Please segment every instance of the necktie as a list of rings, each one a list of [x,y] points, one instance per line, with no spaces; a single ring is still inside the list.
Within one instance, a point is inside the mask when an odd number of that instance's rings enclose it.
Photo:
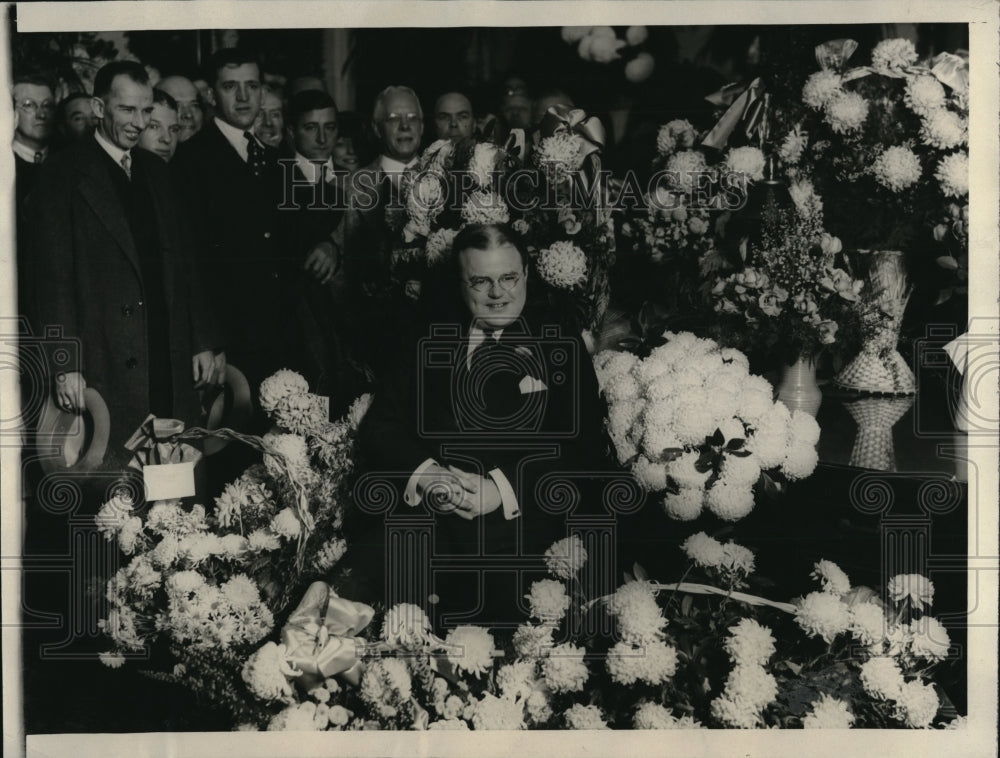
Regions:
[[[130,153],[126,152],[121,157],[120,164],[125,172],[127,177],[131,180],[132,177],[131,172],[131,158]]]
[[[244,135],[248,142],[247,151],[248,149],[248,164],[254,176],[258,177],[262,176],[266,167],[266,163],[263,148],[253,135],[249,131],[244,133]]]
[[[495,330],[487,330],[483,329],[484,339],[474,349],[469,360],[469,368],[471,374],[475,374],[481,371],[488,371],[488,368],[483,368],[483,365],[489,363],[491,353],[495,353],[498,346],[498,342],[494,337]]]
[[[34,163],[39,164],[43,162],[44,158],[44,154],[41,152],[34,152]]]

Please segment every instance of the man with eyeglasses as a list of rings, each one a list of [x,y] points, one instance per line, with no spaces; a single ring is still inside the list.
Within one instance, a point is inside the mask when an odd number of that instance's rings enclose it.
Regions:
[[[47,159],[53,131],[55,107],[52,88],[45,78],[32,74],[23,74],[16,77],[13,86],[14,116],[14,133],[12,145],[15,159],[16,208],[22,208],[24,200],[32,188],[42,163]]]
[[[399,284],[392,281],[390,232],[385,222],[386,207],[400,205],[399,193],[403,174],[417,163],[424,127],[423,112],[419,98],[411,88],[403,86],[388,86],[376,97],[373,113],[373,125],[381,144],[380,153],[371,164],[357,171],[350,179],[345,193],[346,213],[329,241],[323,241],[317,248],[340,251],[352,309],[368,327],[365,333],[356,335],[352,353],[375,373],[386,369],[386,354],[378,348],[395,329],[400,320],[408,318],[407,310],[419,294],[419,282],[406,282],[400,292]]]
[[[474,116],[471,102],[464,94],[457,92],[448,92],[441,95],[435,102],[434,115],[437,138],[458,141],[472,136],[475,124]]]
[[[593,366],[580,336],[558,326],[542,297],[528,298],[532,288],[522,241],[508,226],[470,224],[455,237],[453,263],[446,275],[452,289],[429,321],[406,325],[394,358],[395,370],[383,376],[360,429],[360,442],[375,479],[383,478],[400,493],[394,513],[381,515],[372,528],[383,532],[396,520],[432,515],[433,567],[410,565],[405,555],[390,553],[381,561],[390,574],[382,584],[388,588],[406,587],[407,597],[386,597],[386,603],[410,601],[428,609],[442,631],[451,625],[445,616],[456,611],[465,617],[456,623],[476,623],[496,627],[524,620],[517,601],[531,583],[524,580],[548,545],[565,534],[567,513],[554,509],[546,495],[555,484],[580,488],[582,508],[593,504],[586,475],[608,470],[602,454],[601,432],[604,414]],[[440,598],[435,608],[428,608],[430,593]],[[491,566],[476,566],[484,558]],[[392,551],[393,539],[383,547]]]

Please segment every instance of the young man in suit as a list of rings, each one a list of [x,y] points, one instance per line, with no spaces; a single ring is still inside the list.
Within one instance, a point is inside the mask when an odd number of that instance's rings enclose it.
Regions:
[[[200,261],[221,322],[227,333],[227,357],[246,375],[255,399],[261,381],[281,367],[296,368],[303,351],[301,329],[295,316],[303,258],[281,241],[277,206],[281,203],[282,179],[275,149],[261,143],[252,131],[262,100],[261,68],[255,57],[247,51],[231,48],[215,52],[206,69],[214,115],[197,134],[181,144],[172,164],[188,203]]]
[[[153,93],[145,70],[141,64],[125,61],[106,64],[96,75],[92,107],[99,120],[95,135],[48,160],[27,203],[26,241],[29,249],[24,305],[38,334],[48,325],[62,327],[64,338],[78,343],[80,356],[67,358],[64,341],[45,346],[55,402],[64,411],[80,413],[86,410],[84,389],[95,387],[109,408],[111,430],[104,468],[123,468],[129,455],[122,445],[151,411],[159,417],[177,417],[192,425],[201,419],[197,388],[224,379],[224,355],[215,355],[222,342],[191,264],[189,246],[182,231],[187,223],[178,206],[165,164],[153,155],[135,149],[152,113]]]
[[[309,359],[304,373],[314,391],[330,397],[332,415],[340,415],[363,390],[362,379],[345,350],[350,318],[342,272],[334,252],[316,245],[328,239],[337,226],[343,213],[343,176],[335,173],[332,156],[339,134],[339,114],[333,98],[323,90],[303,90],[293,96],[289,104],[287,139],[294,149],[294,160],[282,160],[284,188],[280,216],[284,240],[304,258],[303,297],[300,306],[301,322],[305,331]]]
[[[395,356],[395,370],[384,377],[361,427],[361,444],[375,475],[393,483],[403,504],[374,530],[387,528],[395,518],[421,514],[433,517],[432,552],[423,558],[437,563],[433,576],[427,565],[409,566],[390,553],[385,557],[389,590],[418,576],[434,580],[422,589],[440,596],[439,612],[479,613],[485,623],[508,624],[524,620],[516,605],[527,589],[525,582],[544,550],[556,539],[566,536],[566,514],[551,506],[557,487],[567,482],[586,490],[584,472],[605,471],[601,439],[603,409],[591,360],[579,336],[563,331],[528,299],[529,281],[525,258],[513,233],[503,226],[468,226],[455,238],[454,286],[460,302],[422,333],[412,336]],[[411,587],[410,601],[423,604],[428,600],[418,587]]]

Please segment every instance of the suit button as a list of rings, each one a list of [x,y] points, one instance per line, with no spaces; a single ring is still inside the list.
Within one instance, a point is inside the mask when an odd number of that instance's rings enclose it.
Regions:
[[[270,239],[272,235],[271,236],[271,232],[265,232],[263,236],[264,236],[265,239]]]
[[[138,362],[135,357],[131,357],[126,360],[125,364],[127,369],[133,369],[137,366]]]
[[[133,314],[133,310],[131,306],[126,304],[121,307],[121,312],[124,317],[129,317]]]
[[[144,306],[144,302],[141,298],[137,303],[137,306],[141,308],[142,307]]]

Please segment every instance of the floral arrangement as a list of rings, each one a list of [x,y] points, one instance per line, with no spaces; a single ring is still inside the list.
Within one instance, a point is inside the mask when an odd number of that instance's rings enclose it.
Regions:
[[[421,281],[427,271],[446,261],[450,255],[452,242],[462,226],[468,223],[506,223],[510,221],[510,212],[504,197],[499,193],[500,179],[508,169],[518,164],[518,160],[493,144],[469,139],[454,143],[448,140],[439,140],[430,145],[420,157],[415,167],[404,174],[401,183],[400,204],[386,207],[386,222],[394,237],[391,262],[392,278],[396,283]],[[406,291],[411,298],[419,295],[420,288],[411,286]],[[471,181],[462,184],[459,177],[469,177]]]
[[[950,643],[946,629],[923,611],[933,596],[933,585],[921,575],[896,576],[889,582],[887,603],[865,588],[852,589],[845,573],[828,560],[815,563],[813,575],[821,588],[791,603],[776,602],[741,591],[754,577],[756,558],[752,550],[699,532],[680,545],[690,563],[683,581],[668,585],[648,580],[639,566],[613,594],[587,599],[579,577],[590,556],[576,535],[556,542],[546,554],[551,577],[533,582],[526,596],[530,617],[508,637],[477,625],[455,626],[442,638],[435,636],[422,609],[407,603],[392,607],[356,641],[357,675],[308,676],[295,668],[286,647],[268,641],[248,657],[241,673],[252,699],[262,707],[257,718],[240,723],[239,729],[332,731],[382,729],[451,730],[761,728],[835,728],[956,726],[963,720],[948,721],[932,681],[934,666],[947,656]],[[603,624],[578,623],[589,616],[601,617]],[[615,629],[612,634],[584,630]]]
[[[217,704],[242,713],[246,703],[237,677],[244,657],[269,635],[289,604],[311,578],[330,576],[348,548],[342,532],[350,500],[350,480],[356,456],[356,431],[372,399],[368,394],[357,399],[343,419],[328,421],[325,400],[309,393],[306,381],[294,371],[281,370],[261,383],[260,404],[277,426],[262,438],[248,438],[263,454],[264,462],[253,465],[227,486],[211,507],[186,507],[179,501],[156,501],[141,508],[121,491],[99,509],[96,525],[108,540],[114,540],[130,560],[107,584],[108,616],[100,623],[115,647],[101,658],[115,668],[150,645],[161,668],[153,674],[217,698]]]
[[[752,145],[730,148],[724,153],[698,146],[702,136],[687,120],[677,119],[660,126],[656,141],[657,154],[652,166],[656,180],[653,190],[645,195],[645,206],[628,212],[621,226],[622,236],[632,253],[655,264],[656,290],[653,300],[668,311],[668,325],[674,328],[698,328],[712,313],[710,292],[715,276],[734,270],[733,255],[725,241],[725,228],[733,210],[742,205],[751,186],[765,178],[766,156],[762,150]]]
[[[449,258],[456,234],[467,224],[509,224],[522,240],[535,272],[560,312],[573,313],[581,330],[597,327],[608,305],[608,271],[614,260],[614,232],[598,160],[602,137],[582,111],[550,113],[543,127],[544,135],[527,163],[520,155],[487,142],[439,140],[426,149],[414,169],[403,176],[400,206],[386,208],[387,221],[395,240],[392,256],[393,277],[398,283],[423,280],[424,274]],[[410,296],[418,296],[420,287],[409,287]]]
[[[789,364],[801,356],[814,357],[826,346],[835,343],[840,325],[851,318],[865,283],[852,275],[850,264],[842,254],[842,241],[825,232],[823,226],[823,202],[808,179],[800,179],[789,188],[794,207],[786,208],[770,202],[764,209],[760,239],[749,242],[743,269],[714,279],[711,291],[715,311],[725,326],[729,321],[734,328],[723,331],[736,346],[768,352],[780,350]]]
[[[798,410],[791,414],[782,402],[773,402],[773,388],[766,379],[749,374],[747,358],[741,353],[687,333],[664,333],[664,342],[642,357],[632,353],[606,350],[593,358],[600,387],[609,405],[607,428],[620,463],[631,466],[636,481],[645,491],[664,493],[663,508],[672,519],[694,520],[706,509],[726,522],[744,518],[754,507],[754,484],[805,478],[812,473],[819,459],[815,449],[820,429],[812,417]]]
[[[946,52],[921,63],[912,42],[904,39],[886,39],[875,45],[869,66],[847,69],[847,62],[858,45],[851,40],[837,40],[818,47],[816,53],[822,68],[805,79],[800,99],[782,104],[778,111],[778,122],[784,124],[778,152],[790,180],[810,179],[825,200],[829,230],[840,237],[849,250],[924,250],[934,246],[931,230],[949,216],[949,206],[966,204],[969,190],[968,141],[968,60]],[[955,270],[951,260],[938,261],[945,268]]]

